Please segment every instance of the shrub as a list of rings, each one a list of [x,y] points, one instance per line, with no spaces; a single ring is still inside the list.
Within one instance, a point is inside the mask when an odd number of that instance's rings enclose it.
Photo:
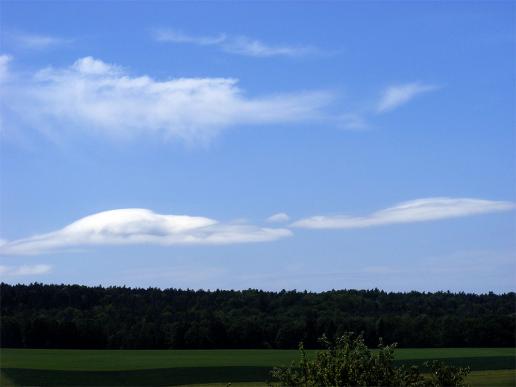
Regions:
[[[469,369],[452,367],[436,361],[425,364],[433,373],[425,377],[417,367],[394,367],[394,351],[397,344],[385,345],[380,341],[378,351],[371,351],[365,344],[363,337],[347,333],[332,342],[323,336],[320,340],[325,346],[325,350],[316,352],[315,358],[309,359],[301,342],[299,349],[301,357],[298,362],[292,362],[288,368],[274,368],[271,373],[274,383],[286,386],[418,386],[426,387],[451,386],[463,386],[465,377],[469,374]]]

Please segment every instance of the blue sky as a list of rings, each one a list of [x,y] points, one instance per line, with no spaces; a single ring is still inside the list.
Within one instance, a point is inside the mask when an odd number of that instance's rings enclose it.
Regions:
[[[201,288],[327,289],[338,288],[378,288],[393,290],[514,291],[516,280],[516,189],[514,4],[507,2],[387,2],[264,3],[82,2],[3,2],[1,6],[0,92],[2,116],[0,138],[0,275],[3,281]]]

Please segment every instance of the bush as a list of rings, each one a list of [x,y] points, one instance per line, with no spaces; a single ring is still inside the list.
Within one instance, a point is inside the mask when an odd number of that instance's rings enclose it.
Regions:
[[[424,366],[428,368],[432,371],[430,375],[430,379],[425,382],[427,382],[426,386],[465,386],[464,380],[469,373],[469,368],[459,368],[447,365],[439,361],[434,360],[434,361],[424,363]]]
[[[313,359],[308,358],[302,343],[299,346],[301,358],[298,362],[292,362],[288,368],[274,368],[271,373],[274,383],[286,386],[420,386],[424,387],[451,386],[463,386],[465,377],[469,374],[469,369],[452,367],[436,361],[425,364],[432,372],[429,376],[424,377],[418,367],[394,367],[394,351],[397,344],[383,345],[381,339],[378,351],[371,351],[365,344],[363,337],[347,333],[332,342],[323,336],[320,341],[326,346],[326,350],[318,351]]]

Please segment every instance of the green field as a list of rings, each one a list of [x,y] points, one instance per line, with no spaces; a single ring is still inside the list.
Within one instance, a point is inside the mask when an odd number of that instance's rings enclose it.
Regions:
[[[286,365],[299,356],[296,350],[46,350],[24,349],[0,349],[0,361],[2,372],[0,378],[1,385],[85,385],[94,386],[109,385],[113,386],[128,385],[166,385],[251,382],[262,382],[268,379],[268,373],[273,366]],[[446,348],[444,349],[400,349],[396,351],[398,364],[418,364],[429,359],[441,359],[449,363],[459,365],[469,365],[473,371],[468,381],[473,385],[498,386],[516,386],[516,351],[512,348]]]

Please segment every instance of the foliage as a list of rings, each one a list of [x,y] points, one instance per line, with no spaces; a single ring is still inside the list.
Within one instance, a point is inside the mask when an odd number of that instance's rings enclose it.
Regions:
[[[115,287],[90,287],[74,285],[46,285],[36,283],[29,285],[0,285],[1,304],[0,314],[1,346],[12,348],[143,349],[182,349],[295,348],[301,340],[307,348],[321,348],[316,339],[324,334],[332,340],[347,331],[364,332],[363,339],[368,346],[374,346],[378,337],[383,337],[388,342],[398,342],[401,347],[513,347],[516,340],[515,293],[500,294],[430,293],[413,292],[405,293],[389,293],[378,290],[337,290],[319,293],[290,291],[270,292],[258,290],[232,291],[217,291]]]
[[[300,347],[301,359],[297,362],[292,362],[288,368],[274,368],[270,375],[283,386],[407,386],[420,387],[463,386],[470,369],[449,366],[437,361],[433,361],[426,364],[432,371],[430,377],[425,378],[417,367],[394,367],[394,351],[396,344],[384,346],[381,340],[378,351],[373,352],[366,345],[362,336],[357,336],[347,333],[332,342],[324,336],[321,341],[326,346],[326,350],[317,352],[315,358],[310,359],[307,355],[301,342]]]
[[[471,370],[468,368],[459,368],[447,365],[440,361],[434,360],[429,362],[425,362],[424,365],[431,370],[430,379],[427,385],[434,386],[465,386],[464,380]]]

